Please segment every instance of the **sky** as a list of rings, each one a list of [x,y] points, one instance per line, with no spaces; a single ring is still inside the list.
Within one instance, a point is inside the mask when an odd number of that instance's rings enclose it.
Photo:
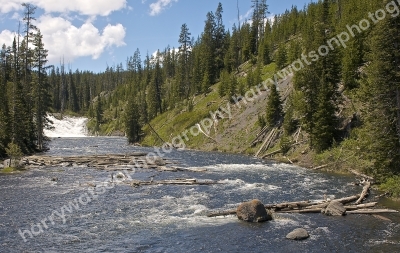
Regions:
[[[158,50],[164,50],[167,46],[174,47],[179,47],[178,39],[182,24],[186,23],[192,36],[197,38],[203,30],[207,12],[215,11],[220,1],[223,7],[223,18],[226,29],[231,29],[234,23],[238,24],[238,15],[237,4],[235,0],[85,0],[0,0],[0,45],[11,46],[14,37],[18,32],[19,21],[21,24],[21,33],[24,29],[22,20],[24,11],[23,3],[29,3],[37,7],[34,17],[36,18],[35,24],[41,31],[45,48],[49,50],[48,55],[48,65],[59,66],[63,59],[67,67],[73,70],[88,70],[97,73],[104,71],[107,66],[112,67],[122,63],[125,68],[127,58],[133,55],[138,47],[143,61],[147,53],[151,55]],[[312,0],[266,0],[269,7],[270,16],[282,13],[294,5],[301,9]],[[241,23],[251,18],[251,0],[238,0]]]

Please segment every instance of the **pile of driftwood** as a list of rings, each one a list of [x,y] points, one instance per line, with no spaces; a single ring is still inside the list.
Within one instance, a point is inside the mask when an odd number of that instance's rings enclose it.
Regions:
[[[288,202],[276,204],[272,204],[264,205],[266,209],[271,211],[275,213],[320,213],[324,211],[333,201],[338,202],[344,205],[346,215],[347,214],[371,214],[394,213],[399,213],[395,210],[385,209],[374,209],[379,202],[375,202],[363,203],[363,202],[369,194],[371,184],[368,180],[364,185],[362,192],[360,194],[339,199],[335,199],[331,200],[327,199],[319,202],[304,201],[292,202]],[[231,215],[236,215],[236,209],[231,209],[222,211],[212,212],[207,215],[209,217],[213,217]]]
[[[159,171],[172,172],[184,171],[197,172],[203,172],[207,169],[197,168],[186,169],[178,167],[178,162],[167,160],[161,157],[147,157],[148,153],[136,152],[135,153],[125,154],[87,155],[89,156],[71,156],[67,157],[51,156],[32,156],[24,157],[21,161],[21,165],[25,167],[29,167],[33,168],[38,167],[75,167],[82,166],[100,169],[110,171],[127,170],[131,170],[135,168],[150,169],[154,169]]]

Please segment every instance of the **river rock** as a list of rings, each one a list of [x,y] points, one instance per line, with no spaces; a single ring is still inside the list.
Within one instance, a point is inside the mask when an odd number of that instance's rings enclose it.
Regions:
[[[23,167],[29,165],[29,163],[28,159],[21,159],[19,162],[19,167]]]
[[[346,214],[346,209],[342,203],[338,201],[331,201],[330,203],[325,210],[324,210],[321,212],[328,216],[342,216]]]
[[[287,239],[296,240],[303,240],[309,238],[309,234],[308,233],[305,229],[301,228],[297,228],[291,232],[286,236]]]
[[[266,210],[263,204],[260,200],[251,200],[253,201],[246,202],[241,204],[237,209],[237,217],[241,220],[249,222],[262,222],[272,220],[272,217],[270,213],[266,211]]]
[[[5,168],[11,167],[11,159],[6,159],[5,161],[4,159],[3,166]]]
[[[166,164],[165,160],[163,158],[159,157],[157,157],[156,159],[155,157],[154,163],[158,166],[165,166]]]

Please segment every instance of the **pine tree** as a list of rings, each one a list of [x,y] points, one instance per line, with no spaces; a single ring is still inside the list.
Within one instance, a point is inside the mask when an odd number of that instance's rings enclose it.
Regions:
[[[235,74],[231,74],[230,77],[229,89],[229,93],[228,94],[230,98],[234,97],[236,94],[238,90],[238,82],[237,78]]]
[[[49,86],[47,80],[46,66],[47,60],[48,50],[45,49],[42,40],[42,36],[40,30],[35,36],[33,43],[35,47],[33,57],[33,66],[37,71],[35,76],[34,74],[33,84],[34,90],[33,94],[34,94],[33,98],[35,102],[35,124],[37,143],[37,148],[42,151],[44,147],[44,136],[43,132],[44,128],[48,125],[47,113],[51,105],[50,97],[49,92]]]
[[[267,38],[265,38],[260,42],[258,52],[258,63],[260,63],[266,65],[270,64],[271,63],[270,50],[270,46],[268,41]]]
[[[19,57],[18,44],[16,38],[14,38],[11,54],[12,54],[12,59],[11,82],[8,84],[11,95],[9,100],[10,104],[10,116],[11,142],[14,143],[20,147],[24,153],[28,153],[32,152],[35,148],[35,141],[32,124],[32,117],[30,107],[27,106],[26,97],[25,98],[24,88],[21,82],[21,62]]]
[[[7,55],[8,53],[5,45],[3,45],[0,54],[0,102],[0,157],[5,156],[5,149],[6,145],[10,142],[9,133],[10,132],[9,123],[10,122],[9,115],[8,99],[7,92]]]
[[[399,43],[400,35],[400,17],[388,18],[382,21],[373,29],[370,40],[371,53],[367,56],[370,63],[365,70],[366,76],[362,81],[361,98],[365,105],[365,108],[362,115],[365,126],[359,136],[359,141],[363,148],[362,152],[365,158],[373,161],[374,165],[370,172],[378,176],[387,175],[391,173],[399,173],[400,163],[400,71],[399,67],[400,61]]]
[[[187,24],[182,24],[181,30],[178,41],[180,45],[179,49],[179,53],[178,88],[178,97],[183,98],[188,96],[192,88],[190,84],[189,75],[190,72],[189,59],[191,52],[192,46],[192,42],[190,37],[191,33],[189,31]]]
[[[158,51],[155,61],[156,62],[154,67],[152,76],[148,92],[148,110],[149,110],[148,114],[150,118],[151,119],[162,113],[161,87],[163,82],[162,74],[160,64],[160,55]]]
[[[266,113],[266,117],[265,117],[267,125],[273,127],[280,123],[281,120],[283,115],[282,104],[279,93],[277,89],[276,85],[272,84],[271,86],[270,84],[270,92],[267,103]]]
[[[133,96],[131,96],[128,100],[125,111],[125,125],[126,133],[128,140],[129,143],[136,143],[140,141],[141,133],[141,126],[140,121],[139,108]]]
[[[100,127],[103,121],[103,103],[101,97],[101,95],[100,94],[97,98],[97,102],[95,108],[95,132],[99,132],[100,131]]]
[[[223,19],[222,15],[223,11],[222,5],[220,2],[215,13],[215,20],[214,41],[214,45],[215,49],[214,56],[215,60],[216,76],[217,78],[220,74],[220,73],[224,66],[224,61],[226,50],[226,36],[225,27],[223,23]]]
[[[337,122],[336,113],[338,110],[338,84],[340,80],[340,67],[338,62],[339,56],[338,51],[332,50],[328,54],[311,65],[306,67],[296,74],[295,81],[295,89],[300,92],[304,99],[303,108],[296,108],[303,113],[302,123],[307,131],[310,135],[310,146],[318,152],[321,152],[330,147],[334,140]],[[310,13],[314,14],[317,22],[309,23],[309,32],[305,37],[311,41],[307,45],[307,49],[314,50],[325,43],[331,34],[335,34],[334,28],[330,25],[330,1],[324,0],[315,10],[311,9]]]
[[[312,146],[318,153],[330,148],[334,140],[337,123],[336,113],[338,110],[338,85],[340,81],[340,66],[338,62],[339,55],[337,51],[333,50],[328,53],[329,54],[318,61],[315,65],[320,81],[318,87],[317,102],[316,100],[317,107],[313,120],[315,124],[313,129],[311,131],[311,138]],[[319,30],[316,36],[315,41],[322,43],[328,39],[330,33],[335,33],[334,28],[329,24],[330,16],[329,10],[330,8],[330,4],[329,0],[324,0],[321,7],[321,20],[318,27]]]
[[[284,44],[281,44],[278,49],[276,53],[275,58],[276,65],[278,70],[280,70],[286,67],[287,63],[287,53],[286,48]]]
[[[215,32],[216,28],[215,17],[212,12],[207,12],[207,20],[205,21],[205,25],[204,30],[201,37],[201,45],[200,43],[202,57],[203,81],[203,87],[202,91],[207,92],[210,86],[215,83],[216,77],[217,79],[217,74],[215,54],[216,47],[214,37]],[[207,74],[209,76],[204,76]]]
[[[218,88],[218,92],[220,97],[223,97],[227,95],[229,90],[230,82],[230,73],[229,75],[228,71],[224,70],[221,74],[220,79],[220,84]]]

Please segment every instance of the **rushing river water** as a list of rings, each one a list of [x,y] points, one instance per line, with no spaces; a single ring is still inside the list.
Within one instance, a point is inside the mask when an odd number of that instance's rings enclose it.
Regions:
[[[156,180],[182,178],[193,178],[218,181],[222,184],[207,186],[174,186],[158,185],[135,188],[122,184],[110,185],[110,172],[82,167],[66,167],[33,169],[21,174],[0,176],[0,252],[172,252],[358,252],[400,252],[400,229],[398,214],[386,215],[392,222],[365,215],[350,215],[343,217],[327,217],[320,214],[280,214],[274,221],[258,224],[243,223],[233,216],[208,219],[205,214],[212,210],[234,208],[242,202],[257,198],[265,204],[301,200],[321,200],[325,194],[331,198],[345,197],[361,191],[361,187],[354,186],[352,177],[315,172],[293,166],[272,163],[245,156],[202,152],[186,150],[173,152],[166,155],[167,159],[178,161],[181,167],[207,168],[206,172],[158,172],[150,170],[136,170],[129,175],[134,179],[149,180],[152,176]],[[152,149],[127,146],[125,138],[63,138],[51,140],[48,155],[64,156],[89,154],[124,153],[139,151],[152,152]],[[298,227],[307,228],[311,237],[304,241],[290,241],[285,238],[286,234]],[[90,202],[83,200],[81,196],[90,196],[88,183],[104,186]],[[71,213],[64,210],[65,225],[62,219],[54,215],[54,211],[61,213],[63,207],[79,199],[84,202],[75,202],[79,209],[71,208]],[[24,234],[26,243],[18,232],[33,231],[32,239],[28,233]],[[53,224],[49,219],[53,213]],[[58,182],[51,181],[56,177]]]

